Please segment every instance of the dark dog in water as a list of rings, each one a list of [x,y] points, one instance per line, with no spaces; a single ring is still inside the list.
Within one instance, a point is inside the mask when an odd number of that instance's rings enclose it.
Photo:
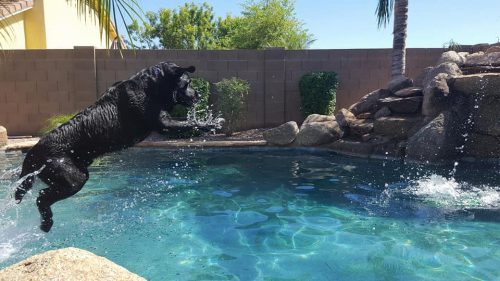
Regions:
[[[15,191],[15,199],[20,202],[27,191],[31,189],[36,176],[34,172],[38,171],[38,177],[49,186],[41,191],[36,201],[41,217],[41,229],[47,233],[53,225],[51,205],[75,194],[80,191],[88,179],[89,175],[87,168],[96,158],[106,153],[123,149],[131,146],[143,140],[153,131],[164,133],[174,133],[189,130],[195,127],[204,130],[212,130],[215,125],[197,124],[191,121],[176,121],[171,119],[169,113],[176,104],[191,106],[199,99],[199,95],[190,85],[191,80],[187,74],[195,71],[194,67],[183,68],[171,63],[164,62],[143,70],[127,80],[117,82],[106,91],[98,101],[43,137],[27,154],[23,163],[21,178],[26,177]]]

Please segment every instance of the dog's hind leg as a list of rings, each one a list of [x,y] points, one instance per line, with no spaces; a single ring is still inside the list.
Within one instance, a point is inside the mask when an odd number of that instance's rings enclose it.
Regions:
[[[33,175],[29,175],[31,176],[26,177],[22,183],[16,188],[15,193],[15,197],[16,203],[20,203],[22,200],[24,196],[32,187],[35,180],[35,176]]]
[[[67,198],[75,194],[80,191],[88,179],[88,171],[85,167],[75,165],[70,158],[63,158],[52,162],[39,176],[39,177],[50,186],[42,190],[41,190],[36,202],[41,216],[41,223],[40,228],[47,233],[53,225],[51,205],[59,201]]]

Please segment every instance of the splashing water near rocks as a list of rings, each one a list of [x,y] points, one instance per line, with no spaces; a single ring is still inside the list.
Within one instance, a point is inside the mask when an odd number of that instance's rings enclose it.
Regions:
[[[192,107],[187,114],[187,121],[195,124],[195,127],[212,127],[211,132],[215,133],[215,130],[220,129],[225,121],[222,117],[220,113],[214,114],[211,109],[205,108],[207,109],[197,109],[196,107]]]

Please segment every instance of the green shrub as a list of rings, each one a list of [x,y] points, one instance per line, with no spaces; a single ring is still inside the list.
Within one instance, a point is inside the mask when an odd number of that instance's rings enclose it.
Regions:
[[[45,135],[62,124],[68,121],[76,115],[76,113],[71,113],[69,114],[55,115],[46,120],[46,125],[40,131],[40,135]]]
[[[226,122],[224,123],[223,129],[226,135],[230,135],[235,131],[236,127],[245,117],[245,97],[249,94],[250,86],[248,82],[238,78],[234,77],[229,79],[225,79],[215,84],[218,94],[218,101],[217,99],[218,108]]]
[[[302,111],[305,117],[311,114],[331,115],[334,111],[336,103],[336,91],[338,83],[336,72],[312,72],[314,73],[307,74],[302,77],[299,83],[299,87],[302,103]]]
[[[208,110],[210,106],[209,104],[210,92],[210,83],[206,80],[202,78],[192,78],[191,86],[195,90],[200,93],[200,100],[195,104],[194,109],[202,114]],[[181,105],[176,105],[170,115],[173,117],[186,117],[189,110],[190,109],[186,107]]]

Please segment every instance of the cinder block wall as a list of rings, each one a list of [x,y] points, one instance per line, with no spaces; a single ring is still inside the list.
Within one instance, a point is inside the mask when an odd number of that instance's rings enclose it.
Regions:
[[[390,78],[391,49],[317,50],[288,50],[278,49],[256,50],[200,51],[190,50],[144,50],[136,51],[126,50],[120,55],[119,51],[97,50],[92,47],[76,47],[70,50],[27,50],[5,51],[0,58],[0,124],[6,127],[10,135],[35,135],[43,126],[46,119],[53,115],[78,111],[93,103],[110,85],[119,80],[126,79],[141,69],[155,64],[161,61],[171,61],[183,66],[194,65],[197,69],[195,76],[202,77],[213,83],[235,76],[249,81],[251,85],[251,92],[247,99],[246,120],[241,126],[242,129],[274,126],[290,120],[301,122],[304,118],[300,111],[300,99],[298,83],[303,74],[313,71],[334,71],[338,73],[339,85],[337,92],[337,108],[347,107],[372,90],[384,87]],[[407,71],[409,76],[415,78],[420,75],[424,68],[435,64],[443,49],[407,49]]]

